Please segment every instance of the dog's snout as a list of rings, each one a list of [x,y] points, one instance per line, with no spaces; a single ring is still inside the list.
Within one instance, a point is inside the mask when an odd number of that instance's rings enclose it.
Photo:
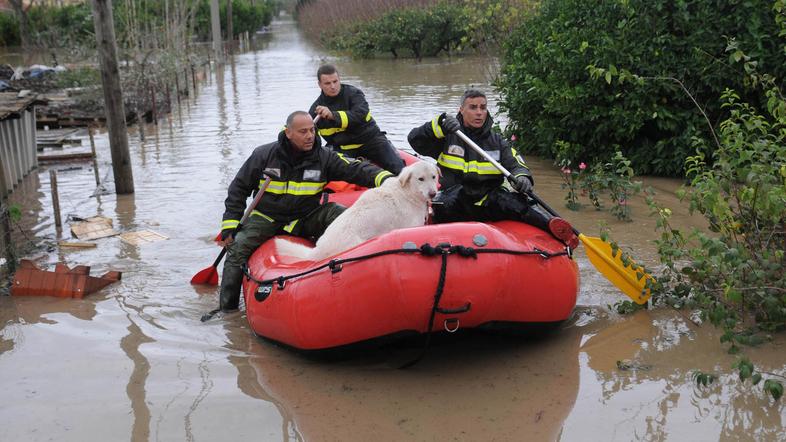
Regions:
[[[437,192],[434,190],[430,190],[429,193],[429,198],[433,198],[432,199],[436,196]]]

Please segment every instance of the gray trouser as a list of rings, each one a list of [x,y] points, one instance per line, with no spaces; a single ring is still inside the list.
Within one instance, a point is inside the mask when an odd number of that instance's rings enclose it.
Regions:
[[[335,203],[327,203],[319,207],[294,223],[272,221],[268,218],[257,215],[252,215],[237,233],[233,242],[227,247],[227,255],[222,274],[219,301],[221,311],[228,311],[237,309],[239,305],[239,298],[243,275],[242,267],[254,251],[262,244],[276,234],[285,233],[311,239],[319,238],[330,224],[344,211],[345,207]]]

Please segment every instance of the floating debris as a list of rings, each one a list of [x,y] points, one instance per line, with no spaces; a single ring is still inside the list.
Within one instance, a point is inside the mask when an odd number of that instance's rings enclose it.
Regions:
[[[14,276],[11,288],[11,296],[47,296],[81,298],[103,288],[112,283],[120,280],[122,272],[110,271],[99,277],[90,276],[90,267],[82,265],[71,268],[64,264],[58,263],[54,271],[41,270],[34,262],[25,259],[20,261],[20,265]]]
[[[71,231],[74,236],[81,240],[88,240],[95,239],[117,235],[119,233],[113,229],[113,224],[111,219],[106,217],[96,216],[87,219],[73,218],[78,221],[71,224]]]
[[[124,233],[120,235],[121,240],[127,243],[134,245],[139,245],[141,244],[155,242],[168,239],[168,237],[162,235],[156,232],[149,230],[143,230],[139,231]]]

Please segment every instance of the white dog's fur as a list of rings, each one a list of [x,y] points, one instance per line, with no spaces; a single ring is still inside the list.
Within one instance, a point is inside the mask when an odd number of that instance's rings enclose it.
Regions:
[[[419,161],[402,169],[398,177],[387,179],[382,186],[370,189],[363,193],[355,203],[334,220],[312,248],[283,239],[276,238],[276,247],[280,255],[296,257],[302,260],[320,260],[337,254],[372,238],[396,229],[420,226],[425,224],[428,213],[428,202],[436,195],[439,176],[439,169],[435,164],[424,161]]]

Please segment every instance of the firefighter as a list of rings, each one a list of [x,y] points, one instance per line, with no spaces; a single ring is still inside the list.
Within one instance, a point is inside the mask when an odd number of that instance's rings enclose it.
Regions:
[[[341,83],[338,72],[333,65],[326,64],[320,67],[317,72],[318,84],[321,90],[320,95],[312,105],[309,112],[312,117],[319,115],[321,119],[317,124],[318,132],[333,149],[355,158],[363,157],[377,164],[383,168],[397,175],[404,166],[404,163],[391,143],[377,125],[369,110],[369,106],[362,91],[354,86]]]
[[[577,247],[578,239],[569,223],[561,218],[552,216],[542,208],[531,201],[526,195],[533,188],[534,180],[522,156],[502,138],[500,134],[492,131],[493,122],[487,108],[487,99],[484,93],[471,88],[464,93],[459,111],[455,117],[444,113],[410,132],[408,136],[409,143],[416,152],[436,159],[442,172],[440,182],[442,190],[434,200],[434,222],[440,223],[471,220],[484,221],[515,220],[525,222],[548,232],[571,248]],[[505,187],[502,172],[462,141],[455,133],[460,130],[510,172],[510,184],[518,192],[510,192]]]
[[[242,275],[242,266],[259,246],[274,235],[284,233],[312,239],[318,238],[332,221],[346,209],[335,203],[320,204],[324,186],[328,181],[337,180],[346,181],[366,187],[376,187],[393,174],[370,163],[350,158],[321,146],[320,137],[316,136],[313,121],[307,112],[297,111],[288,116],[284,130],[279,133],[277,141],[256,148],[240,169],[229,186],[221,228],[221,245],[227,247],[227,258],[223,269],[219,301],[221,311],[226,312],[238,309]],[[238,231],[239,221],[245,210],[247,198],[258,190],[264,181],[263,170],[277,177],[272,179],[257,206],[242,228]]]

